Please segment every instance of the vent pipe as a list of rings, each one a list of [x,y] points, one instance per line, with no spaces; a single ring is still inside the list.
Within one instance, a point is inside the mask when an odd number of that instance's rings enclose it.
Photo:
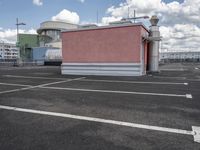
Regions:
[[[159,21],[158,17],[156,16],[152,16],[150,20],[151,24],[150,29],[150,33],[149,37],[151,40],[150,39],[149,52],[149,65],[148,63],[149,72],[153,73],[155,72],[159,72],[159,51],[160,37],[161,39],[160,35],[159,26],[157,25]]]

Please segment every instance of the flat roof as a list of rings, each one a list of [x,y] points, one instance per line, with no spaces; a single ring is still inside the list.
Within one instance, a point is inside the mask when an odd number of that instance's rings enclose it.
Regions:
[[[56,23],[61,23],[73,25],[77,25],[78,27],[78,24],[75,24],[62,21],[54,21],[48,20],[50,21],[45,21],[39,24],[49,23],[53,23],[51,22]]]
[[[112,24],[105,26],[97,26],[95,27],[91,26],[93,27],[83,28],[71,29],[67,29],[62,31],[63,33],[66,32],[81,31],[93,30],[104,29],[114,28],[123,27],[139,26],[141,26],[148,32],[149,32],[148,28],[146,26],[145,27],[143,23],[129,23],[125,24],[121,23],[123,24]]]
[[[44,21],[46,22],[42,22],[40,25],[40,27],[41,28],[37,29],[37,33],[39,34],[44,30],[60,30],[58,31],[63,30],[70,28],[68,29],[73,28],[78,28],[79,26],[80,25],[65,22],[59,21]]]

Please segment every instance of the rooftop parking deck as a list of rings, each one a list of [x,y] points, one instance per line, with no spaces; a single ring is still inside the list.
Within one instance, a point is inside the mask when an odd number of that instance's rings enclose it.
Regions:
[[[51,150],[63,150],[67,149],[74,150],[129,150],[136,149],[153,150],[157,149],[170,150],[174,149],[189,150],[200,150],[200,143],[194,141],[194,138],[197,134],[200,123],[200,94],[199,90],[200,84],[200,64],[169,64],[161,66],[161,72],[158,74],[140,77],[81,76],[61,76],[59,67],[18,67],[0,68],[0,115],[1,119],[0,124],[0,149],[31,150],[42,150],[46,149]],[[197,126],[196,132],[194,134],[194,128]]]

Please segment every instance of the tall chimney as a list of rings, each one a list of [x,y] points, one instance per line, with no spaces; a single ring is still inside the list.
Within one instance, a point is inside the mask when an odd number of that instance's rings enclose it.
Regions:
[[[151,24],[150,29],[150,35],[149,40],[150,38],[149,53],[149,65],[148,63],[149,72],[153,73],[154,72],[159,72],[159,49],[160,39],[160,35],[159,26],[157,25],[159,21],[158,17],[156,16],[152,16],[150,20]]]

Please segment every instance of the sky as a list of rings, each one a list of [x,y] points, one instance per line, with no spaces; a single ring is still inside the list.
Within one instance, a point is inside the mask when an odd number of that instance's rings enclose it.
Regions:
[[[97,11],[98,13],[98,25],[105,25],[112,21],[116,21],[128,16],[128,11],[130,17],[133,17],[134,10],[136,10],[136,15],[139,16],[147,15],[149,16],[156,15],[160,18],[159,24],[162,38],[161,47],[161,51],[172,51],[176,50],[181,51],[189,51],[200,50],[200,0],[131,0],[0,0],[0,41],[15,43],[16,41],[16,18],[19,18],[19,21],[27,24],[24,26],[20,26],[20,33],[25,33],[36,34],[36,30],[40,27],[40,23],[50,20],[57,21],[63,21],[78,24],[82,24],[97,23]],[[139,22],[143,22],[147,27],[150,26],[149,20],[138,20]]]

